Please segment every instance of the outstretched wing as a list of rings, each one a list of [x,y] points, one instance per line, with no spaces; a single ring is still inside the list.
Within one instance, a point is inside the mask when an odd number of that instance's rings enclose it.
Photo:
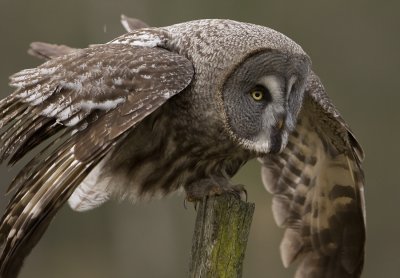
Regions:
[[[142,29],[125,35],[105,45],[97,45],[86,49],[76,50],[66,55],[54,58],[36,68],[21,71],[11,77],[11,85],[17,88],[13,94],[0,101],[0,161],[9,159],[9,163],[14,163],[36,146],[50,138],[50,143],[21,170],[9,189],[18,188],[0,222],[0,278],[16,277],[25,257],[38,241],[55,214],[81,182],[127,132],[132,129],[174,95],[185,89],[191,81],[194,72],[191,62],[185,58],[164,48],[169,35],[156,29]]]
[[[70,47],[65,45],[52,44],[48,43],[40,42],[32,42],[28,51],[29,54],[35,57],[46,60],[51,59],[71,53],[80,49]],[[150,26],[144,22],[140,20],[135,18],[131,18],[121,14],[121,23],[124,28],[127,32],[132,32],[139,29],[147,28]]]
[[[286,268],[294,261],[298,259],[299,263],[295,278],[333,278],[360,277],[364,259],[365,227],[365,213],[363,189],[364,179],[361,164],[363,157],[363,152],[345,123],[329,100],[318,77],[312,74],[308,82],[304,103],[295,131],[291,134],[287,147],[282,153],[270,155],[260,158],[262,165],[262,176],[264,184],[269,192],[274,194],[272,207],[275,220],[279,226],[286,229],[281,245],[281,253],[283,262]]]

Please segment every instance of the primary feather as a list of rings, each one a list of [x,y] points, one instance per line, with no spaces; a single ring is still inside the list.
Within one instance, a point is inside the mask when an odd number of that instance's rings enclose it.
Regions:
[[[153,112],[172,96],[185,88],[192,78],[193,70],[191,63],[182,56],[161,48],[165,38],[163,33],[150,30],[130,33],[105,45],[99,45],[84,49],[54,48],[52,52],[47,51],[53,47],[46,45],[35,44],[31,47],[45,58],[54,58],[36,68],[24,70],[13,75],[10,80],[10,85],[16,88],[15,92],[0,102],[0,128],[2,126],[0,154],[1,162],[9,158],[9,163],[15,163],[36,146],[51,138],[49,145],[25,166],[10,186],[8,190],[17,189],[1,221],[0,232],[0,277],[5,278],[15,277],[24,259],[49,224],[54,215],[89,174],[115,146],[125,136],[126,131],[132,128]]]
[[[282,262],[287,267],[296,260],[300,261],[295,277],[299,278],[338,277],[359,277],[361,272],[364,260],[365,226],[365,211],[363,190],[364,182],[363,172],[360,166],[362,154],[362,150],[334,107],[327,100],[327,96],[321,82],[315,75],[311,75],[309,79],[303,109],[300,114],[296,129],[290,136],[288,145],[282,153],[261,158],[262,166],[262,177],[267,190],[274,195],[272,206],[274,217],[278,225],[286,229],[281,245]]]

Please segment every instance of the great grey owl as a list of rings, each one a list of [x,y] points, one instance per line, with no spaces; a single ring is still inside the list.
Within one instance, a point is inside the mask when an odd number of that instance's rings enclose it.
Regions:
[[[83,211],[100,205],[115,195],[138,200],[160,197],[183,188],[187,199],[194,201],[210,195],[226,193],[239,194],[245,189],[229,180],[249,159],[258,158],[262,165],[262,179],[268,191],[274,194],[272,209],[277,224],[286,229],[281,246],[282,259],[285,267],[298,260],[296,277],[360,277],[364,259],[365,223],[363,188],[364,180],[361,165],[364,152],[328,97],[319,79],[312,70],[310,59],[300,46],[284,35],[266,27],[228,20],[198,20],[160,28],[152,28],[123,16],[122,22],[129,32],[107,43],[80,49],[34,42],[29,52],[49,60],[36,68],[23,70],[11,76],[10,84],[16,90],[0,102],[0,159],[12,165],[36,147],[42,147],[40,152],[21,170],[7,190],[16,190],[0,222],[0,278],[16,277],[24,259],[38,241],[61,206],[67,201],[74,210]]]

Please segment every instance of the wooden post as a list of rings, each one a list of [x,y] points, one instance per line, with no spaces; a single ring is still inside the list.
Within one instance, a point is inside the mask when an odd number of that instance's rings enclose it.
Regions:
[[[242,277],[242,269],[244,256],[253,215],[255,207],[254,203],[247,203],[230,194],[219,196],[207,197],[200,202],[198,208],[192,245],[192,249],[189,272],[189,278],[225,278]]]

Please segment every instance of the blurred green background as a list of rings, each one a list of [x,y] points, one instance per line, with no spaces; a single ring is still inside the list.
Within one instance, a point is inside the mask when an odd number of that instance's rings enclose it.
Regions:
[[[322,79],[330,95],[346,120],[350,124],[365,150],[367,155],[364,165],[367,179],[366,193],[368,224],[368,239],[364,278],[386,277],[400,277],[400,244],[398,238],[400,234],[400,188],[398,181],[400,151],[398,145],[400,138],[399,124],[400,22],[400,1],[343,1],[311,0],[303,1],[271,0],[257,1],[234,1],[122,0],[116,1],[94,0],[89,1],[79,0],[60,1],[48,0],[23,1],[13,0],[0,0],[0,96],[5,98],[11,91],[7,84],[9,75],[22,69],[37,66],[40,62],[26,54],[27,45],[34,40],[66,44],[76,47],[83,47],[89,44],[106,42],[124,32],[118,21],[121,13],[140,18],[157,27],[199,18],[227,18],[269,26],[287,35],[299,43],[312,58],[314,69]],[[47,232],[26,262],[20,277],[140,277],[186,277],[195,212],[192,208],[185,210],[183,206],[183,196],[174,196],[166,199],[149,203],[132,205],[127,202],[113,202],[93,211],[78,214],[66,207],[58,214]],[[270,208],[272,199],[262,186],[259,176],[259,165],[253,160],[236,177],[237,181],[248,185],[249,200],[257,204],[246,255],[244,269],[244,277],[293,277],[293,268],[285,271],[280,260],[279,247],[282,231],[275,227]],[[1,196],[17,170],[9,170],[3,165],[0,169]],[[0,196],[0,210],[4,209],[7,198]]]

